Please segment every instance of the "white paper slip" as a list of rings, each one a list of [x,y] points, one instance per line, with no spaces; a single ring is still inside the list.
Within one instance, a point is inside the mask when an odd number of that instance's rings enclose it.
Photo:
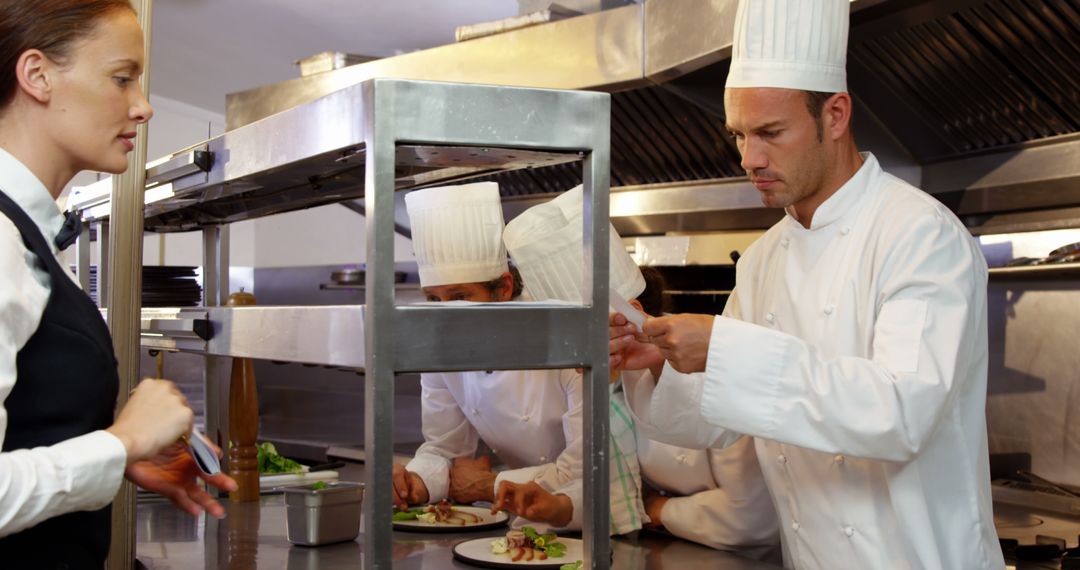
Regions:
[[[205,437],[197,430],[193,429],[190,437],[185,438],[189,452],[195,461],[199,469],[205,474],[211,476],[215,475],[221,472],[219,460],[214,450],[206,441]]]
[[[626,317],[628,321],[636,325],[640,331],[644,324],[646,319],[645,315],[630,304],[627,300],[623,299],[619,293],[612,289],[609,293],[609,299],[610,307],[613,312],[617,312],[622,314]]]

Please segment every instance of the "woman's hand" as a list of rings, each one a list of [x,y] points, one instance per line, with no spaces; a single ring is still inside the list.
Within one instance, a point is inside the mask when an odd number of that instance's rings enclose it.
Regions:
[[[533,481],[522,484],[504,481],[499,486],[492,508],[492,513],[496,514],[500,510],[505,510],[532,521],[543,522],[555,527],[563,527],[569,524],[573,515],[573,504],[568,496],[561,494],[556,495],[549,492]]]
[[[113,425],[106,429],[120,440],[125,446],[128,465],[152,457],[168,446],[175,444],[180,437],[191,432],[193,424],[194,415],[186,399],[173,383],[166,380],[146,379],[139,383],[118,415]]]
[[[178,442],[163,449],[156,455],[148,459],[130,464],[125,471],[126,478],[143,489],[157,493],[169,499],[175,506],[196,517],[205,511],[216,518],[224,518],[225,510],[198,482],[199,478],[205,480],[208,484],[226,491],[234,491],[238,487],[233,479],[223,473],[208,477],[200,471],[184,445]],[[220,458],[221,451],[214,445],[214,449]]]

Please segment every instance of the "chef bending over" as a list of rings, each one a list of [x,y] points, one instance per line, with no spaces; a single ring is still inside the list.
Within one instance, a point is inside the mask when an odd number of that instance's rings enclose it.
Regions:
[[[516,512],[519,516],[539,518],[558,528],[577,529],[581,526],[580,508],[573,508],[582,475],[582,376],[570,368],[562,370],[485,371],[422,374],[422,429],[425,441],[407,466],[394,465],[394,503],[399,507],[448,499],[458,503],[495,500],[496,487],[510,483],[544,490],[558,497],[556,504],[547,505],[571,516],[548,517],[546,512]],[[413,233],[413,244],[423,290],[430,301],[504,302],[514,298],[514,287],[503,243],[503,215],[497,184],[491,182],[411,191],[405,198]],[[620,461],[622,469],[613,466],[612,471],[625,473],[629,482],[612,504],[612,532],[618,534],[638,529],[641,524],[640,488],[632,432],[625,454],[612,452],[612,461]],[[488,457],[474,458],[481,438],[508,469],[493,473]]]

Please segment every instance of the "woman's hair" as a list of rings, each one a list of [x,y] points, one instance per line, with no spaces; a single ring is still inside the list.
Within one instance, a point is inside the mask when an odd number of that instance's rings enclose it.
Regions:
[[[90,35],[101,18],[117,10],[134,10],[128,0],[2,0],[0,4],[0,82],[0,108],[8,107],[14,97],[17,86],[16,67],[21,54],[31,49],[38,49],[55,62],[62,63],[69,57],[74,43]]]

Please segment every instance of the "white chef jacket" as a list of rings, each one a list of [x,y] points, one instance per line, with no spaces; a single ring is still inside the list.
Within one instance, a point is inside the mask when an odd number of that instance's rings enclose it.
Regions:
[[[779,544],[779,522],[760,468],[752,439],[744,436],[727,448],[702,450],[674,446],[639,436],[637,440],[638,454],[643,480],[657,489],[671,495],[662,508],[661,517],[665,529],[673,535],[718,549],[735,550],[751,546]]]
[[[571,369],[558,370],[478,371],[421,374],[422,429],[425,441],[405,468],[420,476],[428,488],[430,502],[448,497],[450,463],[457,457],[473,457],[481,438],[510,469],[498,473],[495,486],[507,480],[517,483],[534,481],[550,492],[568,495],[573,504],[573,517],[566,529],[579,529],[583,518],[583,380],[580,374]],[[640,493],[640,481],[632,426],[626,409],[625,429],[612,430],[612,529],[616,534],[640,528],[644,514]],[[612,417],[617,421],[622,395],[612,395]]]
[[[448,496],[450,464],[455,457],[474,457],[481,437],[509,470],[499,473],[496,485],[504,479],[520,483],[535,480],[548,490],[556,489],[582,474],[582,377],[573,370],[524,370],[520,371],[478,371],[454,373],[430,373],[421,375],[422,430],[425,440],[406,468],[423,478],[432,503]]]
[[[786,563],[797,568],[1000,569],[1004,564],[993,524],[985,417],[987,343],[985,259],[962,224],[939,201],[881,170],[874,156],[867,154],[860,170],[818,209],[808,230],[789,216],[771,228],[739,261],[735,289],[722,316],[715,319],[704,374],[683,375],[666,366],[658,384],[648,374],[624,375],[628,399],[644,434],[675,444],[696,447],[730,444],[743,433],[755,437],[758,457],[782,523]]]
[[[126,464],[126,450],[118,438],[104,431],[97,431],[46,447],[0,453],[0,537],[26,529],[55,516],[76,511],[101,509],[113,499],[119,488]],[[49,275],[37,265],[36,256],[25,247],[19,232],[9,218],[0,214],[0,312],[0,402],[5,401],[16,383],[16,355],[37,330],[51,292]],[[63,217],[44,185],[21,162],[0,148],[0,189],[25,211],[40,229],[47,242],[52,244],[63,223]],[[0,404],[0,444],[6,434],[7,412]]]

